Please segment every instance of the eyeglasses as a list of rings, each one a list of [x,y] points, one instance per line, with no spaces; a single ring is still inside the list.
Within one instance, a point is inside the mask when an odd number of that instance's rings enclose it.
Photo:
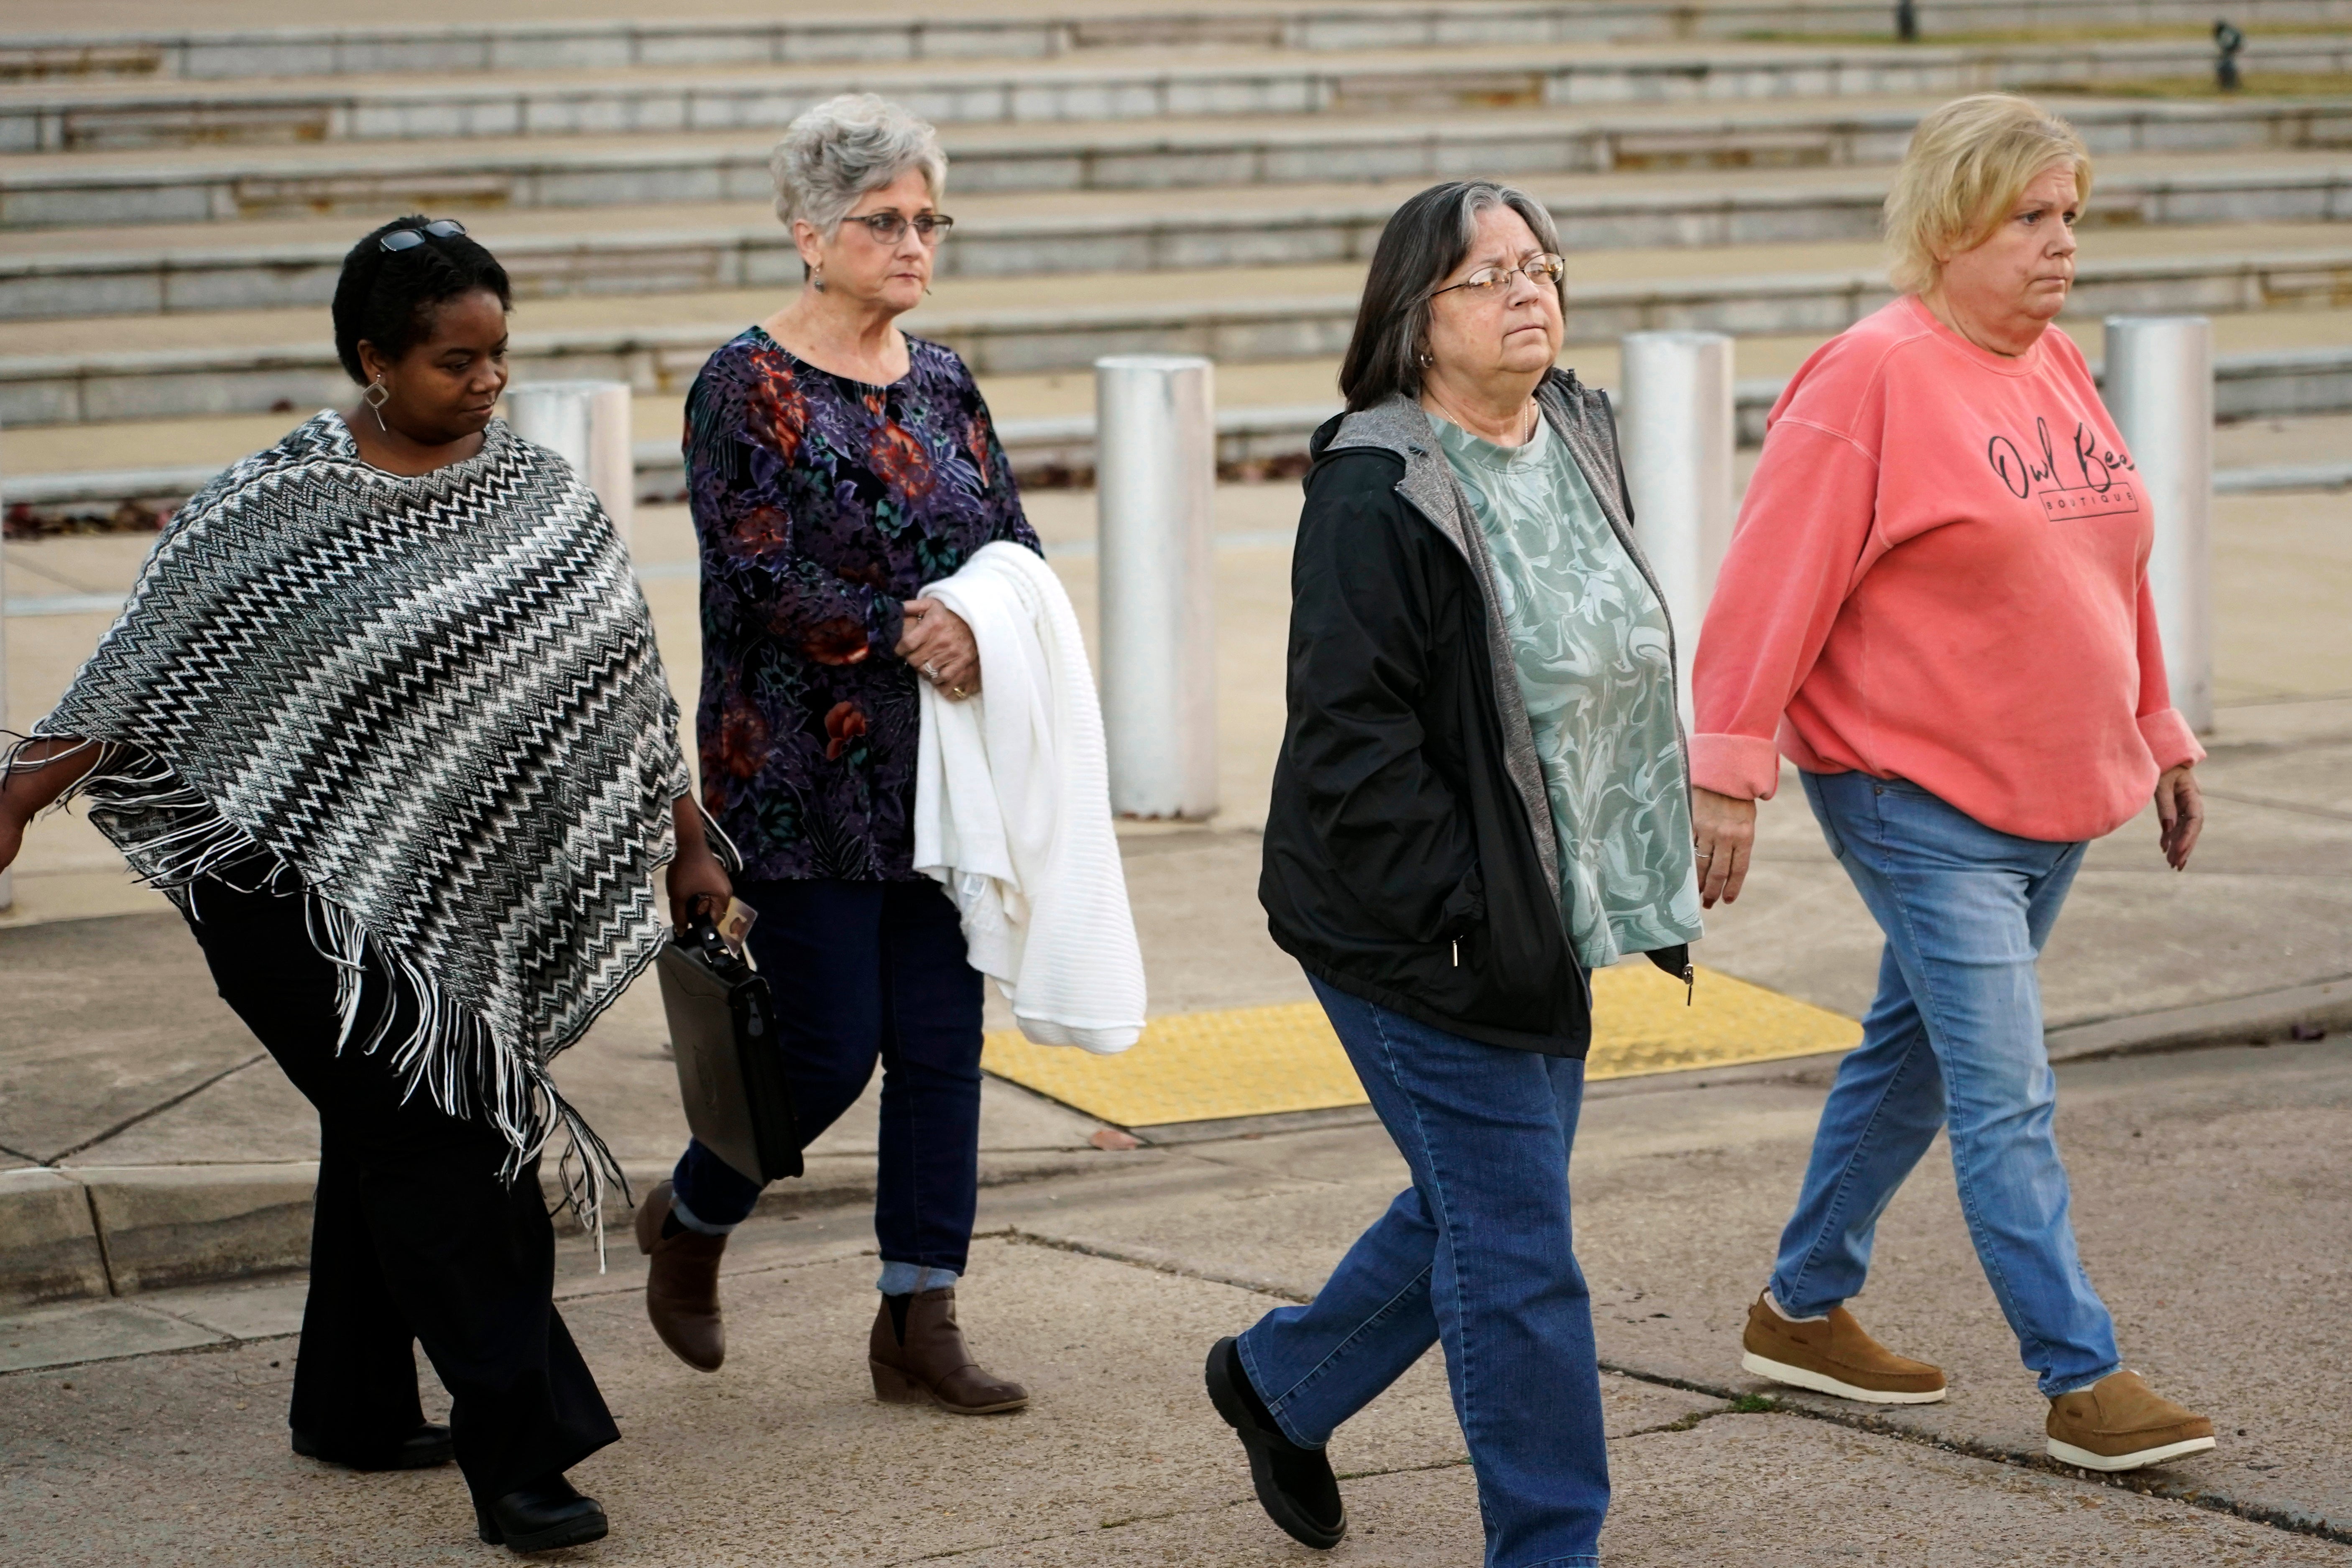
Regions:
[[[462,225],[455,220],[435,220],[420,226],[395,229],[382,236],[379,242],[381,250],[395,254],[414,249],[425,244],[427,236],[444,239],[464,237],[467,232]]]
[[[947,215],[929,213],[920,214],[910,219],[896,212],[853,216],[844,220],[862,224],[878,243],[896,244],[911,226],[923,245],[935,246],[945,234],[952,228],[955,220]]]
[[[1483,268],[1462,282],[1432,291],[1430,298],[1458,289],[1471,290],[1475,299],[1485,300],[1498,297],[1496,291],[1507,289],[1513,276],[1523,273],[1539,287],[1558,285],[1565,274],[1566,265],[1564,258],[1555,254],[1544,253],[1529,258],[1516,268],[1491,267]]]

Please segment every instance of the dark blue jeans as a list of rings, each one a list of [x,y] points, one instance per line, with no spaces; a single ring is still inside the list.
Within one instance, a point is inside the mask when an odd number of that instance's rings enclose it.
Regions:
[[[1485,1045],[1434,1028],[1316,982],[1315,989],[1384,1124],[1409,1164],[1412,1184],[1350,1249],[1311,1304],[1275,1310],[1240,1337],[1237,1349],[1253,1384],[1292,1440],[1316,1447],[1439,1342],[1476,1479],[1490,1568],[1578,1568],[1593,1563],[1610,1491],[1588,1287],[1572,1255],[1568,1162],[1580,1105],[1583,1062]]]
[[[738,883],[736,895],[760,913],[748,939],[753,959],[773,992],[785,1069],[803,1146],[823,1132],[862,1095],[878,1059],[883,1066],[876,1233],[885,1262],[962,1273],[975,1215],[982,1031],[982,976],[968,963],[957,910],[942,888],[927,879],[906,882],[819,880]],[[675,1194],[702,1229],[729,1228],[751,1214],[761,1187],[692,1142],[674,1172]]]

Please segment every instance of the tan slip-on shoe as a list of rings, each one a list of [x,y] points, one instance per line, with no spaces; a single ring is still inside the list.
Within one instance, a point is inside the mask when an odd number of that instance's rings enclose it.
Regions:
[[[2048,1454],[2063,1462],[2103,1472],[2126,1471],[2216,1447],[2212,1421],[2155,1394],[2136,1372],[2121,1370],[2088,1387],[2053,1398],[2045,1426]]]
[[[1944,1373],[1931,1364],[1898,1356],[1876,1342],[1843,1306],[1833,1308],[1825,1319],[1794,1321],[1782,1317],[1762,1294],[1751,1306],[1743,1337],[1743,1368],[1751,1373],[1782,1384],[1867,1403],[1902,1405],[1939,1402],[1947,1396]]]

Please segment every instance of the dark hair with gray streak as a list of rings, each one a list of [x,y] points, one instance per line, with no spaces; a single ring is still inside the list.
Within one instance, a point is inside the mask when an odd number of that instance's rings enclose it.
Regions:
[[[1514,187],[1483,180],[1443,183],[1416,195],[1397,209],[1383,229],[1371,261],[1354,331],[1339,373],[1339,386],[1350,412],[1371,407],[1397,394],[1419,396],[1429,322],[1431,292],[1470,254],[1480,214],[1499,206],[1516,211],[1527,223],[1542,250],[1559,255],[1560,246],[1555,223],[1539,201]],[[1565,308],[1564,279],[1559,289]]]

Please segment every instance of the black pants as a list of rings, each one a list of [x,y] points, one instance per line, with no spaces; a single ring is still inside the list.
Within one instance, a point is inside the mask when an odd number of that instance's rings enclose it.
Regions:
[[[211,879],[196,886],[193,928],[222,994],[320,1113],[322,1155],[314,1215],[310,1286],[289,1422],[331,1452],[372,1449],[410,1434],[423,1421],[412,1345],[419,1342],[453,1399],[451,1420],[457,1459],[476,1499],[483,1502],[568,1468],[619,1437],[606,1405],[552,1303],[553,1235],[534,1165],[509,1186],[499,1174],[509,1146],[487,1121],[449,1117],[422,1094],[403,1103],[402,1085],[384,1057],[356,1048],[394,995],[382,973],[368,976],[354,1044],[339,1052],[334,971],[308,938],[302,899],[244,892]]]

